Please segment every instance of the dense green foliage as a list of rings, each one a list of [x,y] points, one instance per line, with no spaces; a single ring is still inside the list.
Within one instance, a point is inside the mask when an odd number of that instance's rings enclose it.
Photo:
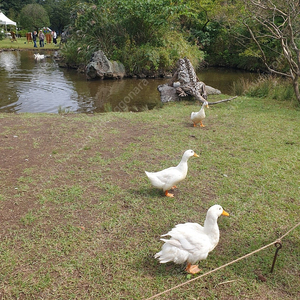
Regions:
[[[268,38],[266,29],[253,18],[249,18],[248,1],[203,0],[199,1],[193,0],[152,0],[130,0],[126,1],[114,0],[14,0],[0,0],[0,8],[7,16],[21,24],[23,30],[32,30],[32,22],[28,19],[22,21],[22,10],[27,4],[41,5],[46,11],[50,21],[50,27],[60,34],[64,31],[68,33],[68,43],[63,46],[63,53],[67,62],[71,64],[84,64],[89,61],[92,53],[96,50],[102,49],[110,59],[121,61],[125,66],[128,73],[158,74],[172,69],[176,60],[180,57],[188,56],[196,67],[202,58],[211,65],[229,67],[233,67],[255,71],[267,69],[261,59],[261,54],[245,25],[245,19],[253,29],[254,33],[261,33],[261,47],[265,52],[269,64],[278,65],[283,71],[286,67],[285,61],[278,59],[282,53],[281,45],[278,40]],[[275,24],[283,21],[279,18],[274,17]],[[278,5],[287,5],[286,2],[278,1]],[[45,27],[48,22],[43,22]],[[292,3],[296,1],[288,0]]]
[[[181,57],[188,56],[196,66],[202,57],[202,53],[197,46],[189,43],[182,33],[178,30],[179,24],[178,20],[175,16],[186,11],[185,5],[173,3],[167,0],[143,1],[101,1],[101,5],[87,4],[86,3],[77,5],[72,12],[72,22],[69,28],[71,35],[63,52],[68,62],[72,62],[76,58],[76,63],[86,63],[90,58],[92,52],[99,49],[103,50],[110,59],[122,61],[126,68],[127,72],[140,73],[156,72],[169,70],[174,67],[175,62]]]
[[[31,31],[34,30],[38,30],[43,27],[47,27],[51,24],[50,23],[49,17],[46,11],[41,5],[37,4],[28,4],[21,10],[20,17],[20,25],[27,29]]]
[[[199,60],[205,54],[204,59],[211,65],[234,67],[255,71],[264,67],[247,30],[245,26],[239,22],[239,18],[246,14],[244,6],[239,3],[224,2],[219,0],[213,1],[173,1],[163,0],[149,1],[143,0],[117,1],[104,1],[89,3],[80,3],[72,10],[69,30],[70,36],[69,41],[64,50],[64,54],[68,62],[84,63],[89,60],[93,51],[101,49],[112,59],[120,61],[125,64],[127,72],[139,73],[156,72],[161,69],[170,71],[178,57],[187,56],[191,59],[193,64],[197,67]]]

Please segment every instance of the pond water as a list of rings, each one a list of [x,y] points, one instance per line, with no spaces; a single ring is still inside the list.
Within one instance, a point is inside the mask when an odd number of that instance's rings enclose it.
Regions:
[[[150,109],[160,104],[160,95],[157,89],[158,85],[166,83],[169,79],[132,79],[87,81],[85,75],[72,70],[60,68],[57,63],[53,58],[55,52],[42,52],[48,56],[44,60],[34,61],[34,51],[5,51],[0,53],[0,112],[36,112],[57,113],[60,111],[70,111],[80,113],[107,112],[108,111],[140,111],[147,108]],[[197,74],[200,80],[211,86],[220,90],[225,94],[231,95],[231,87],[234,81],[237,81],[240,77],[251,79],[255,78],[255,74],[231,69],[219,68],[209,68],[203,70]]]

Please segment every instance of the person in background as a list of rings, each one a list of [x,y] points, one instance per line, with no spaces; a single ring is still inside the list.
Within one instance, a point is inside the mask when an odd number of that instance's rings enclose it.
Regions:
[[[42,31],[41,29],[39,32],[38,38],[39,36],[39,41],[40,47],[44,47],[44,42],[45,36],[43,32]]]
[[[16,41],[17,41],[15,32],[13,31],[11,31],[11,42]]]
[[[32,38],[34,45],[34,47],[37,47],[36,42],[37,37],[37,33],[38,32],[34,31],[32,33]]]
[[[53,31],[53,43],[56,44],[57,44],[57,36],[56,31]]]

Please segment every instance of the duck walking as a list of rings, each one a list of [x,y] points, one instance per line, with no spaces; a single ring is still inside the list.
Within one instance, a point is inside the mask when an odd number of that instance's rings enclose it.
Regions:
[[[156,253],[154,257],[159,259],[160,263],[175,262],[173,263],[180,264],[187,263],[186,271],[191,274],[195,274],[201,271],[195,263],[199,261],[207,258],[209,252],[211,252],[217,245],[219,241],[219,228],[217,223],[218,217],[222,215],[229,216],[229,214],[219,205],[213,205],[208,209],[203,227],[196,223],[189,223],[179,224],[166,234],[162,235],[162,237],[169,236],[172,238],[168,239],[161,239],[164,243],[160,252]]]
[[[168,192],[171,188],[176,188],[176,184],[185,179],[188,169],[188,165],[187,163],[189,158],[193,156],[198,157],[200,157],[192,150],[186,150],[184,153],[180,162],[176,167],[172,167],[156,172],[149,172],[145,171],[145,172],[153,186],[163,190],[166,196],[170,197],[174,197],[174,195]]]
[[[206,101],[203,102],[201,109],[197,112],[192,112],[191,115],[191,119],[193,122],[195,127],[198,125],[196,124],[200,124],[200,127],[205,127],[205,126],[202,122],[205,118],[206,117],[205,112],[205,107],[208,108],[209,108],[208,102]]]

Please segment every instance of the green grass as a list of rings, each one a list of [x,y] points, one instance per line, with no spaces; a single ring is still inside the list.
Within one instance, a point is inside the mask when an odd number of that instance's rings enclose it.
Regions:
[[[44,50],[59,49],[60,39],[58,39],[58,43],[56,45],[51,42],[52,43],[45,43],[44,47],[42,48],[39,47],[39,41],[37,38],[37,44],[38,48],[34,48],[33,46],[33,42],[27,42],[26,37],[20,37],[22,38],[17,38],[17,41],[13,41],[13,43],[10,38],[5,38],[2,40],[0,40],[0,49],[35,49]]]
[[[296,99],[295,94],[291,80],[286,78],[282,78],[270,75],[261,75],[256,81],[252,82],[248,80],[241,79],[233,83],[232,89],[232,93],[236,95],[245,95],[249,97],[255,97],[272,99],[285,102],[292,103],[299,106],[299,104]]]
[[[219,217],[220,243],[200,265],[204,273],[274,241],[299,222],[300,160],[300,113],[292,104],[275,100],[239,97],[231,102],[211,106],[204,121],[206,128],[193,128],[189,117],[199,106],[192,102],[170,103],[159,109],[137,113],[113,113],[89,115],[77,114],[56,115],[38,114],[0,114],[0,149],[4,159],[0,167],[0,207],[2,214],[0,256],[0,294],[2,299],[144,299],[184,282],[189,278],[181,266],[170,264],[159,264],[153,257],[163,244],[158,238],[178,223],[191,221],[203,224],[207,208],[217,203],[230,213],[230,217]],[[279,252],[274,272],[270,273],[275,247],[268,248],[246,259],[157,298],[158,299],[298,299],[300,291],[300,260],[299,227],[283,239],[283,247]],[[162,192],[152,187],[143,171],[155,171],[178,164],[183,152],[193,148],[200,158],[190,158],[187,178],[178,185],[174,199],[164,197]],[[267,281],[258,280],[261,274]]]

